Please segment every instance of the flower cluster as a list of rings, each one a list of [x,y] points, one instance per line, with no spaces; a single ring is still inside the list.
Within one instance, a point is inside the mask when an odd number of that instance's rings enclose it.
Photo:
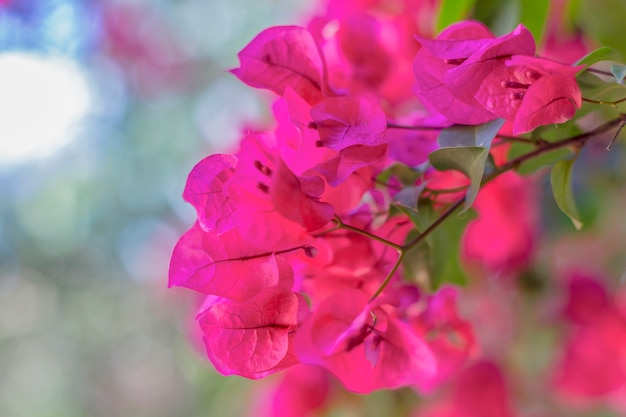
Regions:
[[[451,381],[450,400],[420,415],[455,416],[461,408],[471,415],[511,415],[504,378],[497,364],[486,359],[465,367],[482,347],[467,315],[456,312],[459,290],[444,283],[461,283],[458,250],[466,268],[504,278],[518,274],[532,256],[538,230],[537,199],[533,192],[533,181],[509,171],[527,159],[507,160],[508,147],[497,135],[529,133],[540,126],[562,123],[572,119],[583,102],[575,76],[583,68],[536,57],[536,44],[529,30],[520,25],[505,36],[496,37],[481,22],[467,21],[450,26],[435,37],[415,25],[416,3],[406,0],[398,11],[380,7],[379,2],[331,2],[325,15],[312,20],[308,27],[282,26],[265,29],[239,53],[240,66],[231,72],[249,86],[271,91],[277,96],[273,106],[274,126],[262,132],[246,131],[236,155],[216,154],[205,158],[191,170],[183,196],[197,211],[197,221],[175,246],[170,269],[170,286],[188,287],[206,296],[197,318],[208,356],[220,373],[257,379],[291,367],[285,379],[300,381],[279,389],[291,393],[296,385],[307,391],[307,378],[326,386],[323,398],[311,402],[311,409],[326,399],[329,372],[350,391],[362,393],[408,386],[424,394]],[[581,381],[586,361],[570,366],[571,358],[588,357],[574,345],[566,351],[557,386],[569,391],[591,390]],[[603,327],[618,326],[613,309],[594,298],[606,311]],[[454,220],[453,213],[465,204],[479,215]],[[474,311],[471,318],[488,324],[498,314]],[[586,304],[574,317],[586,332]],[[475,403],[470,396],[475,395],[499,398],[494,402]],[[623,337],[611,328],[597,337]],[[605,378],[625,379],[621,368]],[[457,222],[455,228],[445,230],[444,221]],[[601,129],[613,128],[621,119],[617,119]],[[416,2],[427,9],[435,3]],[[484,310],[492,301],[481,299]],[[493,140],[503,146],[491,150]],[[505,340],[504,331],[493,338]]]
[[[532,34],[521,24],[510,34],[497,38],[481,23],[469,21],[453,25],[442,32],[433,40],[418,38],[422,46],[415,59],[414,70],[417,81],[416,92],[426,106],[442,114],[453,123],[466,124],[480,124],[500,117],[513,122],[513,134],[527,133],[542,125],[565,122],[573,117],[577,109],[581,107],[581,94],[575,79],[575,73],[583,67],[574,67],[535,57],[535,44]]]

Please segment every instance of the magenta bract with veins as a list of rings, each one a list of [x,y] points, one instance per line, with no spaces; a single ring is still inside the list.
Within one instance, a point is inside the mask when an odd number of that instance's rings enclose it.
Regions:
[[[246,84],[256,88],[268,89],[283,97],[285,88],[291,87],[308,102],[312,104],[321,100],[327,88],[325,84],[325,69],[324,62],[319,49],[310,33],[305,28],[294,26],[279,26],[266,29],[258,35],[239,53],[240,67],[231,71]]]
[[[374,308],[369,304],[366,295],[358,290],[344,290],[331,295],[316,308],[312,317],[301,326],[296,335],[295,346],[297,357],[303,363],[323,366],[336,376],[348,390],[360,393],[368,393],[378,389],[389,388],[396,388],[415,384],[434,375],[437,367],[435,358],[425,342],[411,330],[409,326],[387,314],[382,308]]]
[[[235,301],[218,298],[198,314],[198,320],[204,334],[204,340],[208,355],[217,370],[224,375],[236,374],[250,378],[260,378],[276,371],[299,363],[292,352],[292,336],[298,324],[298,319],[306,309],[306,302],[291,291],[282,287],[268,287],[253,297],[242,301]]]
[[[323,100],[311,108],[311,115],[313,123],[323,145],[331,149],[340,150],[352,145],[363,145],[374,146],[384,143],[387,120],[385,114],[378,104],[370,100],[345,97],[331,97]]]
[[[503,61],[502,65],[492,71],[485,77],[475,98],[488,109],[499,116],[514,121],[513,131],[515,135],[529,132],[542,125],[564,122],[571,119],[582,103],[581,93],[576,81],[575,75],[582,67],[574,67],[557,63],[549,60],[521,55],[515,55]]]
[[[235,225],[233,215],[234,207],[225,189],[225,183],[233,176],[237,161],[236,156],[216,154],[205,158],[198,163],[189,174],[182,197],[196,208],[198,222],[205,231],[220,233],[230,229]]]
[[[487,122],[496,118],[493,114],[483,108],[479,103],[469,100],[469,103],[456,97],[445,82],[446,73],[462,64],[481,48],[492,40],[493,36],[482,23],[471,21],[454,24],[444,30],[435,40],[429,40],[417,37],[422,46],[415,59],[413,68],[416,79],[416,94],[427,108],[446,117],[451,123],[470,124],[479,124]]]
[[[278,286],[290,288],[293,283],[293,273],[290,266],[283,260],[263,249],[251,245],[245,241],[237,229],[233,229],[218,236],[204,231],[197,223],[180,238],[174,249],[170,265],[169,286],[181,286],[205,293],[241,300],[254,296],[264,288],[270,286]]]
[[[513,55],[533,55],[535,51],[535,44],[533,36],[528,29],[520,24],[513,32],[486,42],[459,65],[447,71],[444,77],[444,81],[454,96],[468,103],[475,103],[474,99],[484,80],[495,70],[504,65],[504,61]],[[489,111],[493,111],[489,107],[485,107]]]
[[[476,349],[476,340],[470,323],[459,316],[457,310],[457,301],[458,291],[452,287],[445,287],[427,298],[427,308],[411,322],[411,326],[421,335],[425,338],[437,361],[437,373],[430,378],[420,382],[416,387],[423,392],[430,392],[450,379],[463,367],[470,356]]]

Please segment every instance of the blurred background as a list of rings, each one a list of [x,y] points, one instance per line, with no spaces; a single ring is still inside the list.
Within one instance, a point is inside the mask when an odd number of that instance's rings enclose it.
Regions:
[[[238,82],[227,70],[238,65],[236,53],[259,32],[270,25],[304,23],[317,5],[307,0],[0,0],[0,417],[147,416],[244,416],[254,383],[240,378],[224,378],[215,372],[201,350],[189,341],[198,300],[186,289],[166,289],[169,258],[178,237],[194,222],[195,212],[181,197],[188,173],[199,160],[211,153],[231,151],[242,127],[268,116],[265,95]],[[626,240],[623,217],[625,172],[622,146],[607,157],[602,143],[587,156],[588,167],[608,170],[579,196],[584,216],[596,224],[590,233],[604,257],[609,246],[617,269],[624,268],[623,244]],[[622,0],[581,0],[576,28],[593,35],[590,46],[608,45],[626,53],[622,30],[626,7]],[[547,225],[559,217],[559,227],[547,230],[547,238],[559,228],[571,234],[571,225],[556,209],[546,185]],[[578,248],[570,249],[548,240],[545,256],[556,258],[567,252],[582,253],[590,248],[582,233]],[[498,1],[478,0],[485,20],[500,21],[508,30],[516,19],[494,18],[489,14],[502,3]],[[374,395],[366,408],[382,416],[386,397]]]
[[[244,121],[262,118],[264,110],[257,94],[226,71],[238,65],[236,52],[267,25],[294,23],[308,2],[237,0],[0,0],[0,417],[93,416],[186,416],[235,415],[247,405],[237,397],[219,395],[234,384],[246,389],[247,381],[218,377],[205,358],[190,345],[187,326],[197,307],[190,291],[166,288],[169,257],[177,238],[194,222],[195,212],[181,198],[188,171],[205,155],[230,149]]]

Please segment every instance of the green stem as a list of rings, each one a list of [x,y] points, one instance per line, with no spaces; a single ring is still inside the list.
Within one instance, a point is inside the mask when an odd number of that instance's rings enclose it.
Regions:
[[[414,130],[419,131],[425,130],[428,131],[440,131],[450,126],[419,126],[400,125],[388,122],[387,124],[387,128],[392,129]]]
[[[402,246],[395,243],[382,237],[373,234],[367,231],[347,224],[342,221],[336,214],[334,220],[337,225],[337,229],[345,229],[369,238],[382,244],[388,246],[397,250],[401,250]]]
[[[387,285],[391,280],[395,274],[397,270],[401,264],[407,252],[400,248],[399,250],[399,254],[398,258],[389,272],[379,287],[376,291],[370,298],[368,302],[374,301],[382,292]]]
[[[562,141],[557,142],[545,143],[540,147],[528,153],[511,160],[500,166],[492,173],[484,177],[481,183],[481,187],[492,181],[499,176],[519,166],[523,163],[534,158],[551,151],[571,146],[575,146],[579,148],[592,138],[600,134],[605,133],[617,127],[619,130],[626,125],[626,114],[620,114],[617,118],[601,125],[593,130]],[[411,241],[401,246],[393,244],[389,246],[395,247],[399,252],[399,257],[389,273],[371,298],[370,302],[379,296],[390,281],[404,258],[409,251],[420,243],[464,204],[466,197],[462,196],[446,209],[434,222],[415,238]]]

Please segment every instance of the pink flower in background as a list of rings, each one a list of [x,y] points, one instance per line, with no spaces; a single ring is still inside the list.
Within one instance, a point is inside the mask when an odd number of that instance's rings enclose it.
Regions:
[[[626,309],[622,306],[623,297],[618,298],[619,293],[610,295],[599,278],[573,273],[567,283],[567,299],[563,310],[566,327],[565,344],[557,359],[554,375],[555,388],[568,399],[575,402],[582,400],[606,401],[614,393],[618,392],[626,387]]]
[[[441,397],[433,403],[416,412],[412,417],[513,417],[517,415],[512,408],[509,390],[504,375],[497,365],[488,361],[481,361],[472,365],[459,374],[444,397]]]
[[[427,298],[427,308],[411,321],[412,326],[427,342],[437,360],[437,373],[430,378],[416,385],[419,391],[428,393],[445,383],[459,372],[476,349],[476,342],[471,324],[459,316],[457,310],[457,298],[459,294],[455,288],[445,287]]]
[[[462,243],[462,257],[471,264],[476,263],[491,273],[507,275],[521,271],[530,261],[539,232],[538,219],[538,202],[533,192],[534,181],[521,177],[514,173],[507,173],[488,184],[481,190],[474,204],[479,217],[469,223],[464,233]]]
[[[252,403],[249,414],[250,417],[306,417],[316,415],[327,407],[333,393],[330,374],[323,368],[315,366],[297,365],[286,370],[281,375],[279,380],[268,386],[263,387],[255,393],[255,399]]]

